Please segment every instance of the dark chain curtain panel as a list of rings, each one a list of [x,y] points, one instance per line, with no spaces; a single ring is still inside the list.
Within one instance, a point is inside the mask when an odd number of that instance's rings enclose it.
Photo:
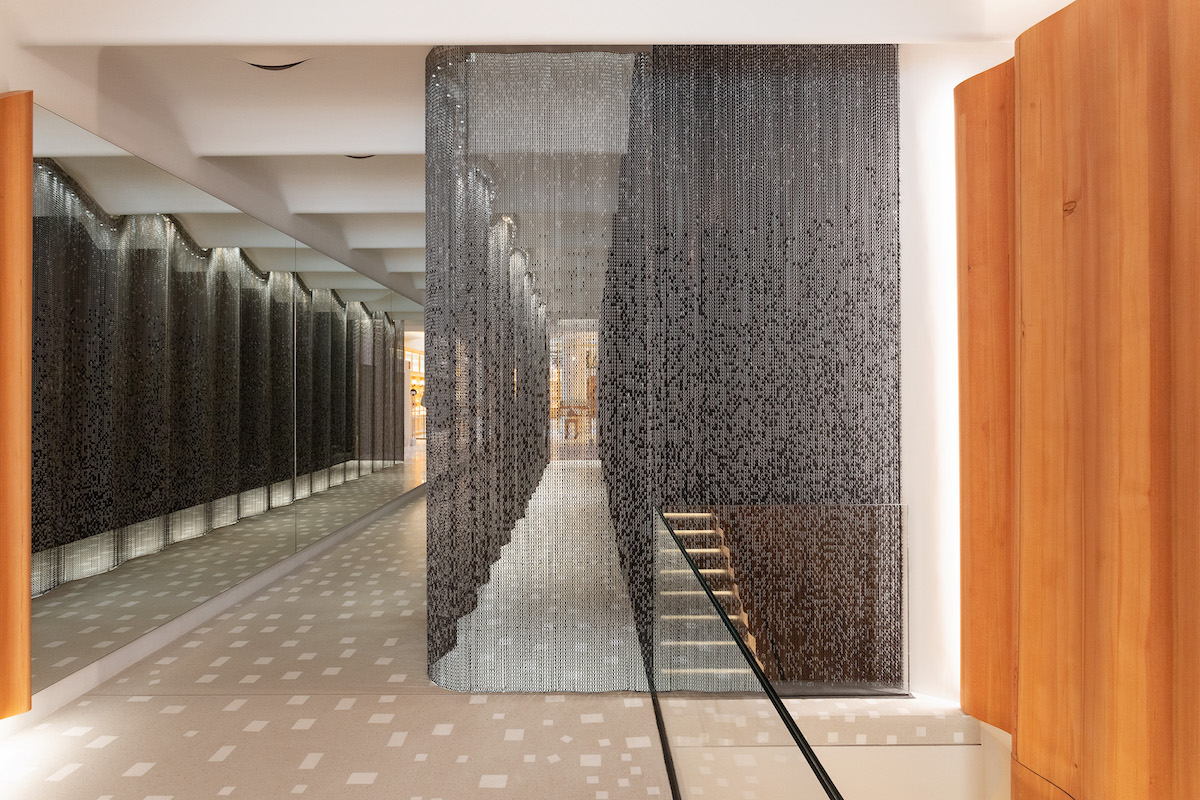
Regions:
[[[621,690],[645,688],[652,654],[654,540],[649,526],[651,509],[725,510],[736,564],[758,599],[746,608],[759,638],[791,648],[772,677],[798,683],[895,688],[903,685],[902,533],[899,503],[899,270],[896,51],[893,46],[657,47],[646,53],[497,53],[436,49],[428,62],[427,146],[430,661],[433,678],[455,689]],[[527,302],[544,307],[544,327],[526,353],[502,338]],[[540,401],[520,408],[514,357],[543,372],[530,378]],[[773,622],[808,633],[770,638],[762,629]],[[807,630],[791,608],[821,621]],[[786,518],[770,532],[755,523]],[[810,587],[798,602],[795,585]]]
[[[761,659],[770,676],[803,691],[903,690],[904,686],[903,537],[900,497],[898,117],[895,46],[701,47],[654,47],[649,68],[636,85],[631,114],[631,147],[622,176],[622,197],[602,319],[601,446],[618,531],[643,530],[646,505],[681,511],[717,511],[715,521],[724,531]],[[650,573],[652,536],[629,536],[631,581]],[[645,637],[652,608],[642,606],[638,621]]]
[[[396,424],[395,387],[400,384],[402,327],[359,303],[344,304],[329,290],[308,290],[295,274],[259,272],[236,248],[200,249],[172,218],[160,215],[110,217],[51,160],[38,160],[34,188],[33,510],[34,594],[45,592],[62,581],[111,568],[123,561],[297,499],[402,460],[403,433]]]

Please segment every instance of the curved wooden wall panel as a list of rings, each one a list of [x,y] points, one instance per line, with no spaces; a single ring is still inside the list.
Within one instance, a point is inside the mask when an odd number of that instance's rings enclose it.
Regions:
[[[1083,704],[1082,797],[1161,797],[1171,777],[1171,746],[1163,724],[1171,719],[1171,655],[1169,487],[1169,224],[1169,154],[1166,137],[1165,3],[1155,0],[1091,0],[1078,4],[1081,72],[1073,88],[1081,99],[1079,156],[1084,174],[1078,214],[1083,232],[1079,266],[1084,273],[1084,485]]]
[[[1200,798],[1200,490],[1200,336],[1200,187],[1200,153],[1196,143],[1200,125],[1200,81],[1196,74],[1195,55],[1200,52],[1200,5],[1193,0],[1171,0],[1167,12],[1171,170],[1176,179],[1171,181],[1171,275],[1170,279],[1171,391],[1172,556],[1174,588],[1174,687],[1173,729],[1175,797]]]
[[[1012,763],[1012,797],[1016,800],[1074,800],[1070,796],[1044,778],[1025,767],[1014,759]]]
[[[1015,61],[1015,304],[1015,401],[1009,423],[1014,431],[1016,575],[1016,714],[1014,734],[1014,796],[1021,798],[1200,798],[1200,364],[1200,161],[1196,154],[1200,115],[1200,76],[1192,63],[1200,45],[1200,6],[1190,0],[1080,0],[1018,38]],[[964,583],[972,578],[968,558],[986,527],[973,521],[973,487],[998,469],[977,463],[971,429],[995,412],[979,398],[1005,391],[1003,379],[981,391],[979,358],[1007,358],[1004,344],[987,345],[978,332],[996,322],[967,292],[962,305],[963,389]],[[986,688],[991,676],[971,666],[987,653],[969,632],[986,621],[987,600],[964,602],[964,654],[964,706]],[[973,210],[987,205],[968,185],[960,227],[966,264],[984,246],[972,232]],[[960,166],[983,137],[977,118],[960,116]],[[1005,603],[1009,591],[977,580],[995,593],[992,603]],[[1002,178],[991,178],[992,203],[1001,192]],[[1003,158],[1001,143],[990,158]]]
[[[1083,490],[1083,280],[1079,210],[1080,172],[1076,147],[1080,138],[1079,96],[1074,90],[1080,73],[1077,7],[1071,5],[1019,38],[1016,49],[1016,126],[1017,290],[1020,338],[1017,381],[1018,623],[1015,759],[1072,796],[1078,796],[1081,753]]]
[[[32,197],[32,94],[28,92],[0,93],[0,464],[4,465],[0,480],[0,718],[29,710],[31,701],[30,666],[30,531],[31,433]]]
[[[1014,721],[1015,589],[1015,547],[1013,471],[1014,335],[1013,253],[1014,171],[1014,66],[1011,60],[961,84],[955,89],[959,249],[958,282],[960,328],[960,376],[961,522],[964,533],[961,556],[963,627],[962,664],[962,707],[968,714],[1011,733]]]

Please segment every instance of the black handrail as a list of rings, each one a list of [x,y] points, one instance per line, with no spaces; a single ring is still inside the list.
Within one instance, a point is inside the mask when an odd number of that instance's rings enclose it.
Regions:
[[[656,510],[660,519],[711,603],[717,611],[719,617],[739,649],[744,659],[771,702],[785,727],[796,743],[817,780],[830,800],[844,800],[805,737],[769,681],[760,669],[756,659],[731,623],[720,602],[690,556],[661,510]]]

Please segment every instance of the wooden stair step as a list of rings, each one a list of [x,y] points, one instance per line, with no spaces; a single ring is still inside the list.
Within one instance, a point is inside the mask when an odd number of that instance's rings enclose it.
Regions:
[[[685,550],[711,548],[721,548],[724,544],[724,539],[721,533],[708,529],[700,530],[681,530],[676,533]]]
[[[729,575],[731,572],[730,568],[698,568],[697,571],[702,575]],[[683,574],[694,574],[690,567],[684,568],[670,568],[660,570],[660,574],[668,575]]]
[[[761,667],[762,662],[757,653],[757,641],[749,630],[749,621],[741,601],[739,589],[731,558],[718,517],[714,512],[666,512],[662,515],[670,524],[696,568],[720,603],[726,619]],[[681,622],[683,629],[677,634],[697,633],[718,634],[723,629],[728,636],[728,630],[716,614],[662,614],[663,621]],[[696,577],[690,567],[678,567],[660,570],[663,580],[675,585],[684,584]],[[736,647],[735,641],[681,638],[669,641],[670,647],[703,646]],[[676,602],[697,603],[704,592],[698,589],[682,588],[661,591],[661,595],[679,598]],[[660,549],[662,556],[678,555],[678,549]],[[677,670],[682,673],[705,672],[703,668]]]
[[[664,614],[659,618],[666,623],[683,625],[687,627],[711,627],[717,630],[726,630],[720,618],[715,612],[706,614]],[[748,635],[748,625],[738,616],[733,617],[726,617],[735,629],[743,638]]]

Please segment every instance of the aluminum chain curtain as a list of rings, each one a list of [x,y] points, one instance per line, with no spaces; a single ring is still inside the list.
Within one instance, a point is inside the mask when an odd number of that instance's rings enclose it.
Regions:
[[[740,569],[758,597],[754,619],[772,620],[769,597],[787,597],[819,624],[786,639],[792,651],[779,665],[797,684],[903,687],[902,531],[898,513],[847,511],[847,507],[894,506],[900,501],[898,127],[895,46],[657,47],[642,52],[434,49],[427,62],[427,349],[429,652],[430,674],[441,686],[464,691],[641,691],[649,686],[655,544],[650,523],[654,507],[726,507],[743,543]],[[752,521],[773,519],[773,539],[749,527]],[[734,509],[806,509],[783,515]],[[794,589],[803,577],[812,591],[798,600]]]

